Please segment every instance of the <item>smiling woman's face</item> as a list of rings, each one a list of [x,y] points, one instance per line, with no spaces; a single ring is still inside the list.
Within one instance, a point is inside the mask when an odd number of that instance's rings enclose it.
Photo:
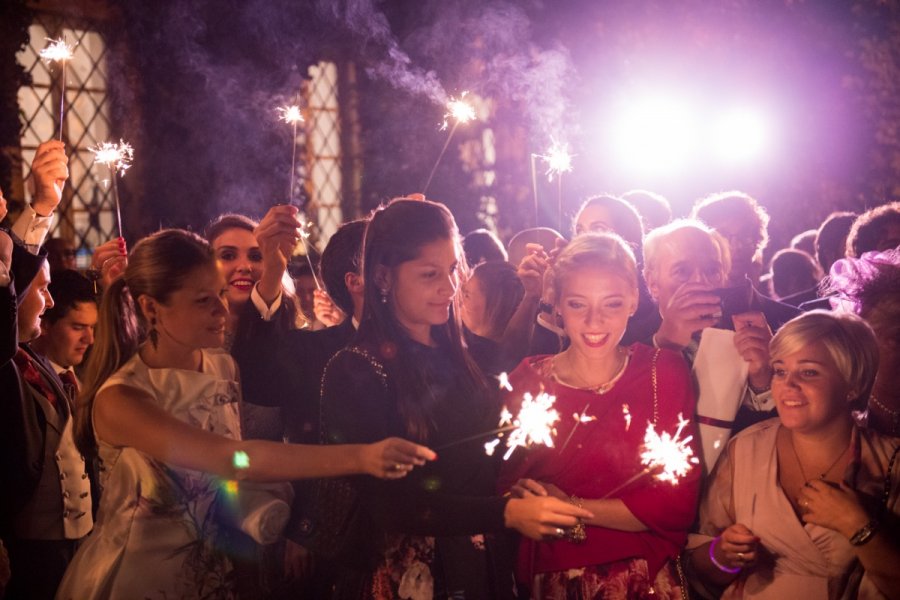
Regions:
[[[253,287],[260,277],[262,270],[262,256],[257,242],[251,231],[239,228],[232,228],[226,230],[212,241],[212,245],[222,273],[227,283],[226,294],[230,310],[234,310],[242,306],[249,298]]]

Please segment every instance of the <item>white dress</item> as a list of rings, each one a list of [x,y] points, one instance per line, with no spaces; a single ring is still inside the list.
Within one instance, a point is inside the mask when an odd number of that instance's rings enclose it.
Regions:
[[[101,468],[102,497],[94,530],[78,550],[57,592],[58,600],[80,600],[96,598],[125,599],[234,598],[234,588],[230,561],[216,548],[218,511],[228,507],[233,485],[205,473],[178,468],[154,459],[131,447],[115,448],[98,439]],[[220,350],[202,350],[202,371],[175,369],[151,369],[136,354],[102,386],[125,385],[146,392],[163,409],[177,419],[207,431],[234,439],[240,439],[239,392],[234,363],[228,354]]]

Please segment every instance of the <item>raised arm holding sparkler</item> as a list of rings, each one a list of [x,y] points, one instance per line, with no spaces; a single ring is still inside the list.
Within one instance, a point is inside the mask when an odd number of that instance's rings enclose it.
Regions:
[[[632,589],[680,589],[672,558],[682,546],[693,518],[701,471],[689,461],[693,447],[691,418],[694,400],[689,373],[680,355],[639,345],[619,346],[629,318],[637,303],[637,273],[633,255],[620,239],[606,234],[585,234],[574,239],[557,257],[549,276],[554,308],[571,343],[568,349],[558,355],[527,358],[509,377],[514,391],[506,395],[513,400],[522,393],[542,390],[555,396],[560,418],[553,447],[536,446],[504,463],[500,484],[515,497],[552,496],[585,508],[595,515],[566,531],[565,539],[548,544],[523,541],[519,553],[520,571],[531,572],[524,582],[535,596],[551,597],[575,586],[584,597],[596,597],[613,579]],[[582,574],[572,578],[573,568]]]

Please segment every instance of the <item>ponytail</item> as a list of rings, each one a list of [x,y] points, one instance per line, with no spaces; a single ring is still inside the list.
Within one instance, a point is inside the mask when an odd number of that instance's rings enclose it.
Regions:
[[[133,301],[127,287],[125,277],[119,277],[105,291],[101,301],[94,345],[87,362],[82,390],[79,395],[74,430],[76,445],[85,456],[93,456],[96,452],[96,441],[93,430],[92,419],[93,400],[102,384],[137,352],[138,347],[144,336]]]

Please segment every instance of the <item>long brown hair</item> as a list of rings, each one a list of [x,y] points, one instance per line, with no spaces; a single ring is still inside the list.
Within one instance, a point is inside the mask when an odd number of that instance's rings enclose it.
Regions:
[[[93,401],[100,387],[124,364],[135,355],[140,345],[147,337],[148,328],[146,320],[138,307],[137,299],[144,294],[165,303],[172,294],[183,286],[188,275],[199,267],[215,266],[215,257],[209,244],[202,238],[190,232],[177,229],[160,230],[138,242],[130,254],[124,275],[112,283],[105,291],[101,302],[94,346],[88,360],[75,423],[75,442],[84,455],[93,455],[97,447],[92,425]]]
[[[363,271],[365,284],[364,309],[359,331],[359,340],[380,349],[389,347],[397,351],[385,364],[397,395],[397,407],[407,433],[412,439],[427,441],[430,420],[428,400],[431,396],[426,375],[409,353],[410,343],[409,337],[390,304],[382,301],[376,281],[376,273],[379,267],[392,271],[401,264],[417,258],[423,246],[438,240],[453,240],[464,277],[465,261],[456,224],[449,210],[442,204],[436,202],[398,198],[374,213],[367,226],[364,240]],[[462,339],[457,294],[452,303],[448,323],[432,326],[432,336],[441,348],[448,353],[452,364],[462,375],[462,383],[466,391],[474,394],[487,393],[487,386],[480,372],[465,350]]]

